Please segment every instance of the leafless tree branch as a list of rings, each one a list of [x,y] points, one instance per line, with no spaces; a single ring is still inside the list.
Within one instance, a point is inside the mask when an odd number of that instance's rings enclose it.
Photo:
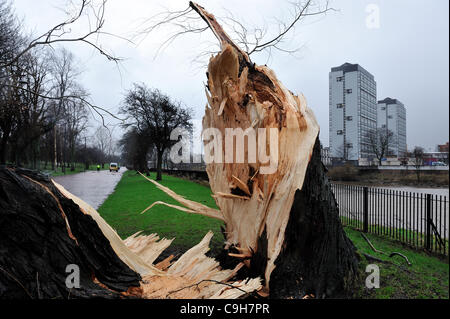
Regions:
[[[103,125],[105,125],[104,116],[106,114],[124,123],[125,119],[121,118],[102,107],[95,105],[88,100],[86,96],[70,94],[61,96],[52,96],[46,95],[36,92],[24,87],[9,84],[5,84],[5,86],[18,90],[24,91],[35,95],[38,97],[49,100],[55,100],[59,101],[64,100],[78,100],[91,108],[95,113],[101,117]]]
[[[18,61],[21,57],[34,48],[38,46],[51,46],[56,43],[81,42],[90,46],[111,61],[118,62],[122,60],[122,59],[108,52],[93,40],[94,36],[104,35],[118,37],[107,32],[102,31],[105,21],[105,8],[107,0],[102,0],[101,5],[95,6],[91,0],[82,0],[76,12],[66,20],[57,24],[43,34],[32,40],[10,60],[0,67],[7,67]],[[83,35],[77,36],[68,36],[71,34],[72,28],[77,22],[81,23],[81,18],[84,14],[87,15],[89,28]],[[90,19],[93,15],[95,19],[95,23],[91,26]]]
[[[227,14],[224,18],[219,18],[231,33],[231,37],[235,43],[249,55],[260,52],[265,52],[269,54],[269,60],[273,50],[289,54],[293,54],[302,49],[302,45],[290,49],[286,43],[288,34],[294,32],[296,26],[304,19],[308,17],[323,15],[330,11],[337,11],[329,5],[329,0],[326,0],[324,5],[320,5],[319,1],[309,0],[299,0],[295,2],[290,2],[292,9],[292,15],[290,20],[286,22],[280,19],[275,19],[278,25],[268,27],[267,25],[250,28],[246,26],[235,18],[231,12],[227,10]],[[198,24],[203,21],[195,14],[193,9],[188,7],[187,9],[179,11],[166,11],[155,15],[143,23],[144,27],[142,31],[138,32],[137,37],[142,36],[142,41],[151,33],[167,25],[175,26],[177,31],[169,36],[163,43],[157,51],[156,56],[158,54],[180,36],[191,33],[201,33],[209,29]],[[277,33],[271,39],[268,30],[274,28],[278,28]]]

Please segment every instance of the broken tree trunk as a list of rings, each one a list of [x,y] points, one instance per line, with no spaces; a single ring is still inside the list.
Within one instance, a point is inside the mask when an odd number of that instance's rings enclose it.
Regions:
[[[95,297],[116,298],[130,287],[139,287],[140,276],[119,259],[107,240],[91,217],[80,212],[78,205],[61,195],[53,184],[45,177],[27,170],[14,170],[0,167],[0,298],[19,298],[23,299],[54,298],[62,299]],[[66,287],[66,279],[73,270],[66,272],[67,265],[78,265],[80,289]],[[94,282],[102,282],[103,287]]]
[[[345,296],[349,292],[357,276],[357,259],[352,242],[346,236],[339,220],[337,205],[320,158],[319,127],[303,96],[296,96],[286,89],[269,68],[252,63],[248,55],[231,40],[213,16],[198,5],[191,2],[190,6],[203,18],[220,42],[222,51],[210,59],[207,76],[207,103],[203,120],[203,130],[214,129],[219,132],[204,140],[206,152],[212,149],[214,160],[206,165],[211,188],[225,224],[226,248],[229,257],[244,260],[252,276],[260,276],[265,279],[265,286],[273,297],[300,297],[307,294],[313,294],[317,297]],[[230,129],[247,132],[247,143],[241,148],[230,137],[231,147],[227,142]],[[256,160],[250,159],[253,150],[252,137],[258,148]],[[244,160],[238,160],[239,151],[246,156]],[[276,129],[275,138],[270,134]],[[225,137],[225,142],[221,141],[219,136]],[[231,152],[231,160],[226,160]]]
[[[310,295],[317,297],[343,297],[348,295],[357,277],[357,260],[354,246],[346,236],[340,223],[337,205],[321,162],[318,135],[319,127],[303,96],[296,96],[284,87],[269,68],[253,64],[246,53],[233,43],[212,15],[191,1],[191,6],[207,23],[221,43],[221,52],[211,58],[208,69],[207,104],[203,121],[203,130],[214,129],[214,133],[205,140],[205,148],[225,158],[225,162],[219,160],[207,164],[207,172],[219,211],[188,200],[153,181],[157,186],[185,206],[182,210],[191,213],[198,213],[224,221],[226,241],[223,254],[219,256],[222,268],[216,260],[206,256],[211,233],[174,262],[170,257],[154,266],[153,261],[171,242],[154,235],[145,236],[138,233],[123,241],[94,209],[45,177],[21,170],[0,169],[0,297],[47,298],[88,297],[201,298],[236,298],[261,289],[260,276],[264,281],[266,291],[274,298],[300,298]],[[65,269],[70,263],[80,266],[80,289],[67,289]],[[217,137],[224,136],[231,130],[239,129],[247,133],[248,139],[242,148],[232,142],[231,147]],[[252,155],[250,139],[254,138],[258,151]],[[253,279],[235,280],[236,274],[240,279],[248,276]],[[244,160],[238,160],[238,154],[244,155]]]
[[[175,261],[173,255],[156,264],[153,264],[162,251],[170,245],[173,240],[161,239],[155,234],[147,235],[135,234],[124,240],[105,222],[95,209],[43,175],[28,170],[0,168],[0,298],[41,299],[90,298],[94,297],[109,298],[238,298],[262,289],[259,277],[246,280],[232,280],[243,264],[238,264],[232,269],[222,269],[217,261],[205,255],[208,250],[212,232],[208,233],[200,243],[189,250]],[[79,287],[71,286],[76,283],[77,274],[79,274]],[[74,271],[74,264],[80,271]]]

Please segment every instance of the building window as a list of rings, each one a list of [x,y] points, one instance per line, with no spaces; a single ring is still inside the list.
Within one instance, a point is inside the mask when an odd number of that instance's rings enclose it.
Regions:
[[[352,148],[353,146],[353,144],[351,143],[347,143],[347,148]]]
[[[346,93],[348,94],[352,93],[352,89],[346,89]]]
[[[393,118],[391,114],[390,116],[389,114],[388,119],[392,119]]]
[[[386,110],[386,107],[381,107],[382,112],[383,111]]]
[[[343,103],[339,103],[338,105],[337,103],[337,108],[343,108],[344,106],[344,104]]]
[[[348,121],[352,121],[352,116],[347,116],[346,119]]]
[[[386,128],[386,124],[382,124],[382,128]]]
[[[338,77],[337,76],[336,81],[339,82],[343,81],[343,77],[341,76],[342,77]]]
[[[338,130],[337,133],[337,135],[342,135],[343,133],[343,131],[342,130]]]

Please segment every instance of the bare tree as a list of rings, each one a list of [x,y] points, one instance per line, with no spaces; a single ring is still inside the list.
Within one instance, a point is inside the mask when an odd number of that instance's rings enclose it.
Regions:
[[[36,168],[37,162],[39,138],[51,128],[47,101],[41,98],[39,94],[47,94],[48,65],[46,59],[40,56],[35,52],[30,51],[19,60],[3,70],[4,77],[0,80],[6,85],[2,85],[0,91],[0,128],[2,140],[1,147],[1,163],[6,161],[7,148],[9,147],[13,155],[12,157],[17,165],[21,163],[21,158],[25,158],[28,154],[33,163],[33,168]]]
[[[129,116],[129,121],[123,126],[127,127],[132,126],[136,127],[140,134],[145,135],[153,144],[156,149],[157,157],[157,180],[161,180],[162,176],[161,172],[163,156],[164,151],[177,142],[170,139],[171,132],[177,128],[184,128],[190,130],[192,129],[192,109],[183,107],[180,102],[173,101],[166,95],[157,90],[151,90],[144,84],[135,84],[133,88],[126,94],[124,102],[120,112]]]
[[[96,130],[94,136],[96,146],[101,152],[103,154],[101,164],[103,169],[106,157],[107,157],[111,142],[111,136],[109,131],[106,127],[102,126],[99,126]]]
[[[62,49],[51,54],[50,58],[52,62],[50,69],[53,77],[51,94],[55,99],[56,103],[52,103],[52,111],[54,127],[54,166],[57,166],[57,135],[58,125],[65,121],[62,119],[67,119],[71,128],[76,124],[72,121],[71,117],[74,116],[78,118],[83,102],[87,95],[83,89],[81,89],[76,81],[78,77],[81,73],[76,66],[74,55],[63,47]],[[74,141],[71,134],[69,140],[71,159],[72,161],[74,154]],[[81,117],[84,119],[85,115]]]
[[[2,70],[10,68],[18,68],[18,64],[23,57],[40,47],[53,49],[53,45],[72,42],[83,43],[91,47],[109,60],[118,63],[121,59],[115,56],[103,48],[100,42],[100,38],[107,37],[117,37],[125,41],[132,42],[126,39],[104,31],[106,0],[97,1],[89,0],[82,0],[70,1],[66,9],[67,19],[55,25],[41,35],[31,40],[27,39],[20,34],[20,25],[12,10],[11,5],[5,0],[0,0],[0,10],[1,16],[0,20],[1,46],[8,49],[0,49],[0,79],[4,76]],[[91,111],[101,118],[104,125],[104,117],[107,115],[120,120],[117,116],[106,109],[95,104],[86,97],[68,94],[67,95],[47,94],[40,92],[38,96],[49,100],[76,99],[89,106]],[[26,91],[28,88],[21,87],[16,83],[7,82],[2,85],[11,88],[20,89]],[[83,30],[77,33],[72,30]]]
[[[147,162],[148,156],[149,151],[152,145],[151,141],[145,133],[141,132],[135,127],[131,127],[122,137],[119,141],[119,145],[121,148],[122,154],[122,158],[126,165],[131,166],[134,170],[144,172],[149,176],[149,170]]]
[[[424,164],[424,150],[422,147],[416,146],[413,151],[412,153],[414,157],[414,166],[416,170],[417,181],[420,182],[420,177],[421,169]]]
[[[76,146],[79,140],[80,134],[86,130],[88,121],[88,115],[87,106],[83,103],[78,100],[73,100],[68,102],[64,109],[64,123],[67,128],[67,137],[70,157],[71,169],[72,171],[75,170],[75,156]],[[83,89],[79,88],[80,94],[81,96],[87,94],[83,92]]]
[[[352,151],[350,146],[346,143],[347,144],[342,143],[336,150],[335,153],[337,158],[345,162],[347,161],[353,156],[354,152]]]
[[[57,43],[78,42],[87,44],[109,59],[116,62],[120,60],[104,50],[99,42],[101,36],[115,36],[104,31],[104,17],[106,0],[98,1],[84,0],[70,1],[66,9],[67,19],[57,24],[41,35],[34,38],[22,36],[22,27],[14,13],[11,3],[6,0],[0,0],[0,162],[5,163],[9,151],[16,162],[29,153],[25,150],[31,149],[31,156],[35,165],[39,150],[40,137],[47,131],[48,126],[53,127],[53,166],[57,165],[57,138],[62,143],[61,133],[65,130],[64,138],[68,138],[71,150],[71,158],[73,158],[73,151],[75,143],[70,129],[65,126],[58,131],[59,122],[69,103],[73,106],[89,106],[90,112],[99,115],[104,125],[104,115],[116,116],[104,108],[94,105],[89,99],[88,95],[77,89],[76,78],[79,72],[74,65],[73,55],[65,49],[54,51],[53,45]],[[50,83],[50,74],[54,80]],[[53,63],[46,63],[49,59]]]
[[[4,75],[1,71],[5,69],[7,64],[12,64],[14,58],[18,53],[19,48],[22,46],[25,40],[20,31],[21,26],[14,14],[14,12],[10,2],[6,0],[0,0],[0,80]]]
[[[36,52],[29,51],[26,55],[22,56],[22,62],[21,67],[25,74],[21,82],[22,86],[25,90],[19,90],[22,97],[22,103],[27,106],[20,109],[20,120],[17,134],[19,138],[13,138],[16,142],[22,139],[16,154],[21,157],[29,149],[30,156],[32,163],[34,169],[38,168],[39,164],[38,158],[40,154],[39,144],[41,136],[51,130],[52,126],[52,116],[50,110],[50,105],[47,100],[40,97],[40,94],[45,94],[49,91],[48,84],[49,76],[48,61],[45,56],[42,56]]]
[[[8,62],[17,54],[18,47],[22,44],[23,39],[20,33],[20,25],[15,16],[10,3],[4,0],[0,0],[0,163],[6,163],[7,150],[10,137],[15,129],[17,123],[18,111],[15,103],[18,99],[18,91],[11,87],[10,84],[18,85],[24,73],[20,71],[18,63],[11,64],[8,68],[4,65]]]
[[[267,25],[255,27],[250,27],[239,21],[228,10],[228,15],[217,19],[228,27],[231,38],[234,44],[239,45],[242,50],[249,56],[256,53],[265,52],[270,56],[274,50],[290,54],[294,54],[300,50],[302,45],[298,44],[294,36],[297,25],[307,18],[314,16],[320,16],[332,11],[337,11],[329,5],[329,1],[299,0],[290,3],[291,7],[289,21],[283,21],[277,18],[275,25]],[[198,15],[198,10],[199,6],[194,5],[191,1],[187,9],[178,11],[169,11],[158,13],[146,21],[146,26],[137,35],[144,38],[151,33],[168,24],[175,26],[177,30],[167,37],[158,50],[159,52],[179,37],[186,34],[193,33],[202,33],[210,28],[209,21]],[[212,53],[217,53],[220,49],[213,51],[203,52],[200,57],[208,56]],[[203,22],[207,22],[208,26],[204,26]]]
[[[4,85],[0,85],[0,131],[1,135],[0,148],[0,163],[6,163],[6,157],[7,153],[8,143],[12,134],[16,130],[20,111],[17,107],[17,102],[19,101],[19,97],[18,90],[13,89]],[[16,83],[20,81],[21,75],[19,72],[9,72],[8,70],[9,75],[8,80],[9,83]]]
[[[97,42],[100,35],[115,36],[103,31],[105,20],[105,14],[106,0],[101,1],[97,6],[94,1],[88,0],[81,0],[77,6],[74,2],[70,2],[71,6],[66,11],[68,18],[52,27],[41,35],[31,40],[18,51],[11,55],[10,59],[1,62],[0,66],[8,66],[16,62],[25,54],[34,48],[40,46],[51,46],[57,43],[78,42],[86,44],[93,48],[109,60],[118,62],[120,59],[105,51]],[[82,28],[84,31],[77,35],[73,34],[72,30],[78,27]]]
[[[375,129],[369,130],[366,134],[365,138],[367,139],[370,150],[374,154],[377,159],[380,166],[382,165],[382,159],[387,156],[392,154],[392,149],[394,145],[394,141],[395,137],[392,131],[388,129],[382,128]]]

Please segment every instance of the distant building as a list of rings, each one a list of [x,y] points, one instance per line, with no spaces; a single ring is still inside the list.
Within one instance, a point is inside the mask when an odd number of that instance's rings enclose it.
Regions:
[[[406,110],[403,104],[398,100],[387,97],[383,100],[378,101],[377,118],[377,128],[384,128],[392,131],[393,135],[393,139],[392,143],[390,156],[405,157],[407,152],[406,129]]]
[[[343,160],[357,162],[363,158],[373,158],[367,136],[369,131],[377,128],[377,110],[376,83],[373,75],[359,65],[355,64],[346,63],[340,66],[332,68],[329,74],[329,129],[330,157]]]
[[[449,151],[449,142],[445,143],[447,144],[438,145],[438,151],[440,152],[444,152],[448,153]]]
[[[324,165],[330,165],[332,164],[330,155],[329,151],[329,147],[321,147],[321,159]]]
[[[424,152],[423,157],[424,166],[425,165],[433,165],[434,162],[441,162],[447,164],[448,164],[448,152]]]
[[[424,155],[424,159],[430,166],[434,162],[442,162],[448,165],[449,163],[449,142],[444,143],[446,144],[437,145],[437,151],[435,152],[426,152]]]

